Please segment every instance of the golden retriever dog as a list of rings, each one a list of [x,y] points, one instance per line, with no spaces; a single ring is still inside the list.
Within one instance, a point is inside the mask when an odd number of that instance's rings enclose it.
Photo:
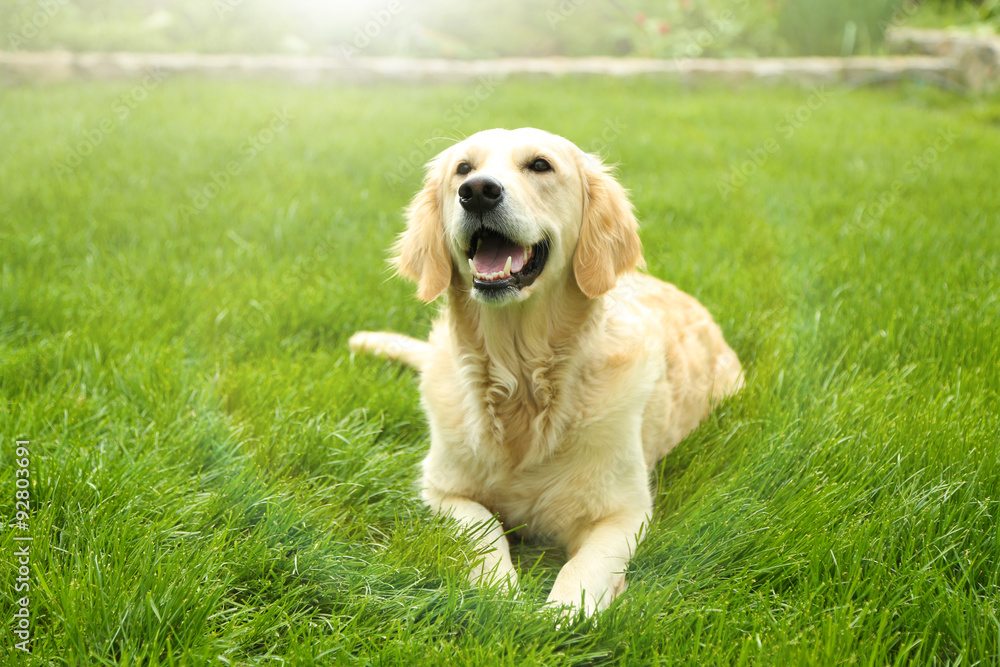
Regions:
[[[705,308],[673,286],[636,271],[643,262],[636,218],[626,192],[597,157],[585,153],[568,140],[539,129],[483,130],[443,152],[429,162],[423,187],[407,210],[409,224],[393,248],[397,273],[416,282],[418,297],[428,303],[445,294],[442,310],[426,342],[391,333],[357,332],[349,347],[396,359],[419,370],[423,405],[429,421],[431,445],[423,464],[422,497],[431,508],[477,530],[482,554],[471,571],[472,583],[517,587],[517,578],[505,531],[516,530],[563,545],[569,554],[547,599],[553,605],[591,614],[606,607],[625,587],[625,570],[652,513],[651,469],[706,417],[714,404],[743,386],[741,364]]]

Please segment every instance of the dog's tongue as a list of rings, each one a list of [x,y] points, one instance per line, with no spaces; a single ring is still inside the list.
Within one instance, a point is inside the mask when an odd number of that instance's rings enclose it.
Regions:
[[[489,274],[503,271],[508,257],[512,258],[511,273],[517,273],[523,268],[525,261],[525,251],[523,246],[514,243],[498,235],[487,234],[482,237],[480,245],[473,258],[477,271],[484,274]]]

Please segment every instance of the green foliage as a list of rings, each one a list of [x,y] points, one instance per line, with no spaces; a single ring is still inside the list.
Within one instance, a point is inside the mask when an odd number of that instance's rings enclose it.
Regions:
[[[1000,0],[983,0],[979,1],[967,0],[928,0],[921,3],[918,12],[907,24],[913,27],[928,27],[935,28],[957,26],[995,32],[1000,28]]]
[[[265,0],[215,0],[204,2],[177,0],[162,2],[155,0],[52,0],[47,2],[0,0],[6,6],[0,13],[0,48],[7,50],[129,51],[272,52],[282,50],[282,39],[294,30],[294,25],[283,12],[278,12]]]
[[[291,0],[279,4],[268,0],[137,0],[54,0],[44,3],[25,0],[0,0],[0,39],[7,50],[160,51],[321,53],[352,59],[359,56],[388,56],[474,58],[529,56],[637,56],[667,58],[854,54],[877,53],[888,22],[909,22],[915,12],[893,13],[909,0],[544,0],[513,0],[488,6],[443,0],[316,3],[311,0]],[[916,23],[929,21],[941,8],[968,21],[989,21],[1000,12],[998,0],[987,0],[980,4],[921,3]]]
[[[775,51],[775,13],[772,6],[747,0],[677,0],[665,3],[646,0],[610,1],[536,0],[516,0],[489,6],[487,20],[482,6],[472,3],[456,3],[445,0],[432,0],[405,5],[383,28],[375,29],[379,13],[364,6],[357,7],[334,28],[325,32],[326,40],[336,46],[353,47],[366,54],[460,57],[624,55],[654,57],[694,57],[700,55],[750,55]]]
[[[807,55],[841,55],[845,56],[876,51],[884,38],[885,28],[890,24],[894,14],[904,0],[783,0],[780,15],[780,33],[796,53]]]
[[[671,3],[649,2],[635,2],[635,11],[629,19],[621,22],[627,29],[631,55],[654,57],[677,58],[777,55],[785,52],[785,46],[776,39],[777,13],[773,2],[752,2],[748,0],[681,0]]]
[[[391,278],[383,260],[420,179],[419,168],[393,180],[402,164],[419,163],[449,143],[439,135],[447,111],[473,92],[464,86],[301,87],[166,79],[124,118],[113,110],[132,83],[10,88],[0,97],[0,520],[10,523],[15,486],[14,438],[30,440],[34,663],[68,665],[491,664],[991,664],[1000,661],[1000,204],[994,186],[1000,100],[963,100],[912,87],[893,91],[827,91],[826,101],[791,127],[810,92],[788,89],[683,91],[656,81],[504,81],[486,102],[442,132],[452,139],[491,126],[541,126],[603,152],[633,193],[649,268],[705,302],[748,367],[748,389],[717,412],[656,469],[657,513],[629,573],[630,588],[599,620],[557,625],[539,609],[564,556],[541,545],[514,545],[525,590],[519,598],[466,589],[463,573],[475,553],[422,507],[414,485],[428,436],[413,374],[369,357],[351,358],[345,343],[360,328],[426,334],[435,309],[417,303],[412,286]],[[0,611],[11,619],[15,572],[9,558],[0,563]],[[721,194],[734,171],[758,156],[735,190]],[[17,529],[0,532],[0,551],[10,554]],[[278,112],[289,117],[288,127],[264,133]],[[2,639],[3,656],[12,655],[13,634]]]

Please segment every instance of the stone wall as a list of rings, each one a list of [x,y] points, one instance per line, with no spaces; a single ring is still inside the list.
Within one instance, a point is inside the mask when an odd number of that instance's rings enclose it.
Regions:
[[[540,76],[652,76],[685,83],[717,81],[733,84],[756,82],[790,83],[811,86],[826,84],[863,85],[887,80],[906,79],[929,80],[940,85],[983,91],[996,90],[1000,81],[1000,40],[966,35],[897,29],[889,33],[888,43],[896,51],[914,55],[895,55],[883,57],[821,58],[699,59],[567,58],[511,58],[476,61],[392,58],[355,58],[349,62],[339,58],[280,55],[225,55],[199,54],[29,52],[0,52],[0,83],[12,84],[41,83],[74,80],[139,79],[153,72],[164,75],[185,74],[221,79],[278,78],[306,84],[375,82],[385,80],[415,82],[464,82],[517,75]]]
[[[1000,89],[1000,36],[990,33],[982,33],[956,30],[930,30],[898,28],[888,32],[886,38],[887,47],[894,53],[911,54],[919,54],[924,56],[949,58],[955,61],[962,74],[965,84],[974,91],[991,92]]]

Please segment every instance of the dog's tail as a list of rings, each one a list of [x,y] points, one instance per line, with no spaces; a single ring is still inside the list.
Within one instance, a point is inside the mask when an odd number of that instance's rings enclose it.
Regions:
[[[349,341],[349,346],[352,352],[366,352],[398,361],[417,370],[421,370],[430,354],[430,344],[404,335],[386,332],[368,332],[362,331],[354,334]]]

